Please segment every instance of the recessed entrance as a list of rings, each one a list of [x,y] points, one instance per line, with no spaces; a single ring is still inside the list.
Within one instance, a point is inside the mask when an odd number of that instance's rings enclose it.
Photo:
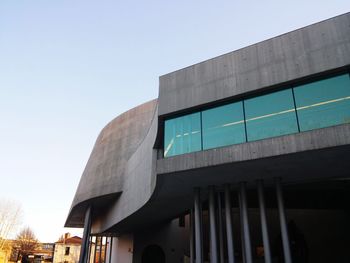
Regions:
[[[165,254],[161,247],[157,245],[149,245],[143,250],[142,257],[142,263],[165,263]]]

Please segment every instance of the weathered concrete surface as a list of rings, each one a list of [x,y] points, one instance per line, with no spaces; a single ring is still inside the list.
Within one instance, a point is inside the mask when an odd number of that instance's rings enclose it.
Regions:
[[[156,176],[155,172],[156,168],[156,151],[153,147],[157,132],[158,125],[157,116],[157,109],[155,109],[152,121],[145,137],[139,145],[139,146],[128,160],[125,169],[123,191],[119,198],[116,202],[111,202],[109,208],[104,213],[100,215],[98,219],[92,226],[92,232],[97,233],[105,231],[124,220],[128,220],[131,215],[135,215],[149,200],[153,193],[156,185]]]
[[[81,217],[74,214],[79,210],[78,205],[84,205],[86,201],[93,200],[102,196],[120,193],[129,189],[129,174],[130,166],[128,163],[129,159],[132,159],[132,155],[136,152],[148,133],[152,120],[154,116],[157,104],[157,100],[153,100],[132,109],[124,113],[113,120],[103,129],[98,137],[92,152],[82,176],[73,201],[71,211],[67,220],[66,226],[75,226],[81,224]],[[74,216],[78,222],[74,222]]]
[[[350,62],[350,13],[344,14],[285,34],[194,65],[160,77],[159,98],[159,116],[214,102],[247,93],[311,76],[326,71],[348,66]]]
[[[161,159],[157,160],[157,174],[163,174],[184,171],[201,168],[253,160],[307,151],[318,150],[326,148],[346,145],[350,145],[350,124],[345,124],[336,126],[320,129],[299,133],[260,140],[246,143],[202,151]]]

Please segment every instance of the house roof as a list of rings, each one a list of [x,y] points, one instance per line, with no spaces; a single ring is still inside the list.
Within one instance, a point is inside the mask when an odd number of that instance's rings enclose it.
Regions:
[[[60,240],[54,243],[57,244],[81,244],[82,242],[82,238],[81,238],[77,236],[73,236],[73,237],[68,238],[64,240]]]

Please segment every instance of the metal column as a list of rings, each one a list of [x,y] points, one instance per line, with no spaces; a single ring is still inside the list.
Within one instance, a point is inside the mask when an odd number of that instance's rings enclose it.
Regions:
[[[194,263],[195,262],[194,257],[194,227],[193,229],[194,223],[194,213],[193,209],[191,209],[190,214],[190,263]]]
[[[246,184],[245,182],[241,182],[240,184],[239,182],[239,189],[241,204],[242,212],[241,210],[242,215],[243,225],[244,247],[245,257],[247,263],[252,263],[252,250],[251,246],[250,233],[248,217],[247,205],[246,192]]]
[[[100,240],[100,244],[99,248],[100,246],[99,254],[99,258],[98,262],[101,263],[102,261],[101,262],[102,256],[102,252],[103,242],[103,238],[101,235]]]
[[[224,186],[225,200],[225,215],[226,223],[227,241],[228,261],[228,263],[233,263],[235,262],[234,255],[233,233],[232,228],[231,206],[231,200],[229,184]]]
[[[216,231],[217,227],[216,223],[215,202],[215,191],[214,186],[209,186],[209,206],[210,236],[210,253],[211,263],[218,263],[217,242],[217,235]]]
[[[106,263],[107,248],[107,242],[108,238],[106,235],[105,240],[104,255],[103,262]]]
[[[218,209],[218,228],[219,236],[219,255],[220,263],[224,263],[224,245],[223,228],[222,210],[221,198],[221,194],[220,191],[217,195]]]
[[[270,263],[272,262],[270,248],[269,238],[267,226],[266,211],[264,195],[263,182],[262,180],[258,180],[257,183],[258,194],[259,204],[260,214],[262,233],[263,243],[264,249],[264,253],[265,263]]]
[[[109,263],[110,263],[113,261],[111,260],[112,256],[113,242],[113,237],[110,237],[110,244],[109,259]]]
[[[241,249],[242,259],[242,263],[246,263],[245,253],[244,238],[243,222],[242,209],[242,203],[240,194],[238,192],[239,208],[240,220],[241,228],[240,226],[241,243]]]
[[[277,197],[278,209],[280,221],[281,232],[283,247],[285,263],[292,263],[290,247],[288,233],[287,225],[286,220],[284,204],[282,190],[281,183],[281,179],[279,178],[275,178],[276,192]]]
[[[202,236],[202,221],[201,217],[202,215],[201,206],[200,193],[200,189],[195,187],[194,192],[194,208],[195,238],[195,245],[196,263],[203,263],[202,244],[203,243]]]
[[[98,238],[99,237],[95,236],[95,241],[94,252],[93,263],[97,262],[96,261],[97,250],[98,244]]]
[[[91,261],[90,260],[92,249],[92,236],[90,236],[89,241],[89,245],[88,252],[89,250],[87,257],[86,263],[87,261],[87,263]]]
[[[89,239],[91,228],[91,207],[88,207],[85,213],[84,225],[84,229],[82,243],[80,251],[79,263],[86,263],[88,257],[87,253],[88,251]]]

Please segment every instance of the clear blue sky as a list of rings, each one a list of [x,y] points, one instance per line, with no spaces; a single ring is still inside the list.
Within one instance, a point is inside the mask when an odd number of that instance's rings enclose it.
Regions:
[[[81,175],[99,131],[115,116],[141,103],[158,97],[158,76],[190,65],[316,22],[350,11],[350,0],[322,1],[318,0],[270,1],[195,1],[183,0],[173,1],[49,0],[0,0],[0,192],[0,196],[17,200],[22,204],[24,212],[23,224],[32,227],[41,241],[56,241],[64,231],[63,225]]]

